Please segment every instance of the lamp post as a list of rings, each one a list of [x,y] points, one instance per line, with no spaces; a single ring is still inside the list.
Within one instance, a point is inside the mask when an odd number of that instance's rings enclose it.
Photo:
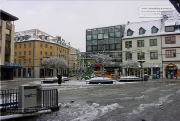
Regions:
[[[143,81],[144,79],[144,71],[142,63],[143,63],[146,61],[144,60],[143,59],[144,52],[143,54],[142,49],[139,54],[139,59],[141,59],[137,61],[140,63],[140,77]]]

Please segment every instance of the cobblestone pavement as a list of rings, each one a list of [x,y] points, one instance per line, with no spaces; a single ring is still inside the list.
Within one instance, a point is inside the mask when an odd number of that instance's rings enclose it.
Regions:
[[[102,84],[93,85],[83,84],[75,85],[76,81],[74,80],[64,83],[60,86],[56,85],[48,86],[43,85],[43,88],[57,88],[59,92],[59,102],[61,107],[60,110],[51,114],[44,115],[37,117],[28,117],[25,121],[50,120],[69,121],[73,120],[74,121],[180,121],[180,80],[159,79],[157,80],[152,80],[139,82],[129,83],[119,83],[111,85],[100,85]],[[1,85],[2,89],[16,87],[22,84],[29,82],[38,81],[42,79],[20,79],[14,80],[16,81],[2,82]]]

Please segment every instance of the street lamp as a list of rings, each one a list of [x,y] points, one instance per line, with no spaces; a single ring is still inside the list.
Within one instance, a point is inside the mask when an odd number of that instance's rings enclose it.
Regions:
[[[139,59],[141,60],[137,60],[140,64],[140,77],[143,81],[144,79],[144,71],[142,63],[143,63],[146,61],[144,60],[143,59],[144,52],[143,54],[142,49],[139,54]]]

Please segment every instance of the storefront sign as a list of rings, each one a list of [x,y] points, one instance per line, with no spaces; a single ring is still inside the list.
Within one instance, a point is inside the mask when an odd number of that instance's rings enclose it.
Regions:
[[[7,66],[13,66],[18,67],[22,67],[22,65],[20,64],[13,63],[7,62],[6,61],[4,65]]]

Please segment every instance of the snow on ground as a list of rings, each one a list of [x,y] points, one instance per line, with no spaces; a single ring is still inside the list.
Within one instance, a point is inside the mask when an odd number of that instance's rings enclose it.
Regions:
[[[157,107],[162,108],[162,105],[165,103],[170,103],[174,101],[170,99],[168,99],[168,98],[173,95],[175,94],[168,94],[170,95],[166,95],[162,97],[160,97],[158,101],[148,104],[140,104],[138,108],[137,106],[137,109],[135,109],[131,112],[133,113],[129,113],[129,116],[134,114],[137,115],[138,115],[143,112],[146,108]]]
[[[64,115],[64,118],[69,117],[71,117],[71,119],[67,119],[65,120],[78,121],[91,121],[97,119],[102,116],[105,115],[110,112],[116,109],[120,108],[124,108],[125,107],[121,106],[117,103],[109,104],[111,105],[101,106],[100,104],[94,103],[91,105],[86,104],[84,105],[77,104],[71,103],[60,103],[61,112],[58,112],[61,114],[59,114],[55,117],[53,118],[59,119],[63,119],[63,117]],[[76,111],[72,110],[75,109],[76,109]],[[66,116],[69,115],[71,116]],[[69,109],[71,110],[68,110]]]
[[[148,90],[144,92],[141,93],[144,93],[152,92],[159,89],[159,87],[155,88],[151,88]]]

